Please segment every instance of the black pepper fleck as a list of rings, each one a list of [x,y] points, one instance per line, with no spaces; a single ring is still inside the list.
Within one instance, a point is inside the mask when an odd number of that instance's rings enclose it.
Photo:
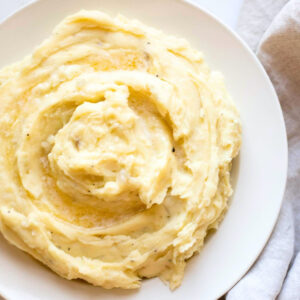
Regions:
[[[158,74],[155,75],[158,79],[159,75]]]
[[[28,133],[25,135],[29,136],[31,134]]]
[[[175,152],[175,148],[173,146],[172,151],[173,152]]]
[[[68,251],[70,251],[70,247],[68,247]]]
[[[74,141],[75,146],[78,151],[80,147],[80,139],[76,138]]]

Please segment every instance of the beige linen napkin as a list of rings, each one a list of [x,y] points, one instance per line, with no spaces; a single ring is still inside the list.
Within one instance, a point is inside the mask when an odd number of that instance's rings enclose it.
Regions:
[[[272,81],[276,90],[284,113],[289,145],[289,163],[287,184],[284,201],[277,224],[267,245],[257,261],[251,269],[227,295],[226,299],[230,300],[241,299],[245,300],[249,299],[262,300],[274,299],[287,300],[300,300],[300,163],[300,0],[245,0],[238,27],[238,32],[255,52],[264,66]]]

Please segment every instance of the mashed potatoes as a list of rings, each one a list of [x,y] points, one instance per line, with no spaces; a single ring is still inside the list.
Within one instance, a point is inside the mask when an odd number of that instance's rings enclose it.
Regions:
[[[34,51],[33,55],[0,71],[0,230],[8,241],[36,258],[67,279],[81,278],[93,284],[108,288],[119,287],[129,289],[139,287],[141,278],[158,276],[175,289],[182,281],[186,260],[201,248],[208,230],[217,226],[226,208],[228,198],[231,194],[230,177],[231,160],[238,154],[241,138],[239,116],[225,88],[222,77],[218,72],[212,72],[203,61],[203,57],[184,40],[173,37],[138,22],[119,16],[114,18],[97,11],[82,11],[65,19],[48,39]]]

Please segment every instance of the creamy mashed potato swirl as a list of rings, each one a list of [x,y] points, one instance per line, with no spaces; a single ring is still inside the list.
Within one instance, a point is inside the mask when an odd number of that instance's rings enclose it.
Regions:
[[[241,137],[239,116],[225,88],[222,77],[218,72],[210,71],[199,52],[192,49],[185,40],[166,35],[137,21],[118,16],[114,19],[98,11],[82,11],[65,19],[48,39],[24,60],[0,71],[0,218],[1,231],[7,240],[36,258],[67,279],[80,278],[105,288],[121,287],[126,289],[140,287],[140,278],[158,276],[173,288],[180,285],[187,259],[200,250],[208,230],[217,226],[226,208],[228,198],[232,192],[230,184],[230,170],[232,159],[238,154]]]

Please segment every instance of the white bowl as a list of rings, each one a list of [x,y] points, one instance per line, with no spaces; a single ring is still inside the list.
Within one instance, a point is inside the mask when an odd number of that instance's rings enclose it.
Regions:
[[[37,45],[50,34],[54,26],[66,16],[81,9],[99,9],[114,15],[120,13],[130,18],[136,18],[147,24],[161,29],[167,33],[186,38],[196,48],[203,52],[210,66],[214,69],[222,71],[228,88],[241,114],[243,130],[243,142],[239,158],[234,162],[233,183],[235,190],[230,207],[218,231],[208,239],[202,252],[189,261],[181,287],[172,292],[157,279],[145,280],[139,291],[107,290],[92,286],[80,281],[66,281],[24,253],[11,246],[1,237],[0,242],[0,293],[9,299],[53,299],[57,300],[96,299],[106,300],[117,299],[164,299],[214,299],[219,297],[231,288],[247,271],[261,252],[271,233],[279,212],[285,185],[287,166],[287,146],[285,129],[281,109],[273,88],[264,70],[254,55],[240,39],[213,16],[201,9],[179,0],[63,0],[42,0],[29,5],[12,16],[0,25],[0,36],[1,44],[0,67],[9,64],[32,52],[33,47]]]

